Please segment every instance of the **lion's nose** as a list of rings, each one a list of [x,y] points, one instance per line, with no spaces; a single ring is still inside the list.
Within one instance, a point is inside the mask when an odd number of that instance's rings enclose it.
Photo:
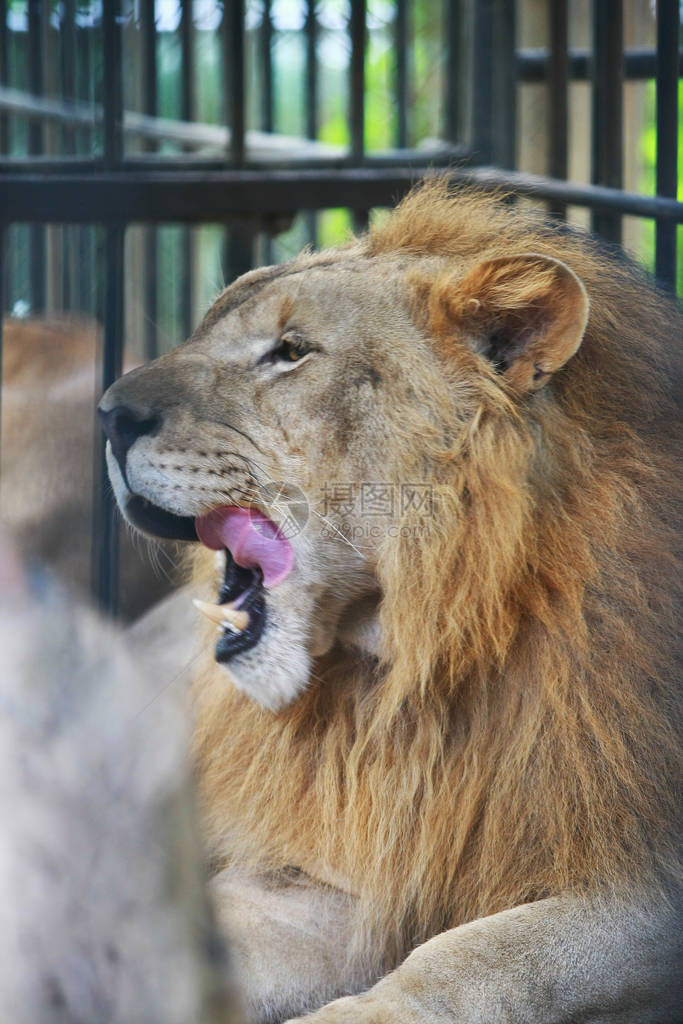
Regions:
[[[136,415],[135,411],[124,405],[119,405],[108,411],[99,408],[98,412],[103,429],[111,445],[112,452],[118,463],[124,480],[128,483],[126,472],[126,459],[128,451],[136,440],[140,437],[154,433],[160,424],[160,417],[156,416],[143,417]]]

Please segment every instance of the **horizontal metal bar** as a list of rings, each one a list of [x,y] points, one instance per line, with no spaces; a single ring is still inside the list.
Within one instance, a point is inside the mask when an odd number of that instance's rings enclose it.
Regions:
[[[210,223],[296,211],[340,207],[360,209],[391,205],[417,181],[440,173],[430,166],[409,168],[356,168],[315,170],[130,172],[125,171],[54,175],[0,173],[0,224],[19,222],[49,223],[68,222],[124,224],[134,222],[185,223]],[[451,168],[446,174],[453,184],[476,184],[486,190],[504,190],[529,197],[636,216],[657,217],[683,224],[683,204],[671,198],[645,196],[604,187],[576,184],[533,175],[487,168]]]
[[[549,52],[543,48],[535,49],[517,50],[517,75],[519,80],[525,82],[537,82],[546,80],[550,58]],[[630,49],[625,51],[624,68],[624,77],[629,80],[646,80],[655,78],[657,61],[655,51],[646,49]],[[569,77],[576,80],[589,79],[591,73],[590,68],[591,52],[587,50],[571,49],[569,53]],[[683,51],[680,51],[678,62],[679,75],[683,75]]]

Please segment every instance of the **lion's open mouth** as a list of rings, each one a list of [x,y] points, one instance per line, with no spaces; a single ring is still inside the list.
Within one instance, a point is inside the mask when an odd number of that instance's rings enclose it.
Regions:
[[[195,519],[195,528],[200,541],[212,550],[225,550],[226,568],[217,606],[195,600],[196,607],[219,626],[221,636],[216,649],[216,660],[223,662],[252,647],[259,641],[264,627],[266,615],[265,589],[276,585],[284,580],[291,570],[294,558],[290,544],[273,521],[253,507],[223,506]]]
[[[266,606],[263,579],[259,569],[241,567],[235,561],[229,550],[225,549],[225,571],[218,597],[218,604],[214,605],[195,600],[196,607],[216,623],[222,634],[216,646],[215,656],[217,661],[225,663],[235,656],[255,646],[260,640],[266,620]]]
[[[225,572],[219,591],[217,605],[195,600],[198,609],[217,625],[221,633],[216,649],[216,661],[225,662],[256,645],[261,638],[266,620],[265,590],[283,581],[291,570],[294,558],[291,546],[275,523],[261,511],[253,507],[223,506],[199,517],[183,516],[168,512],[140,495],[131,495],[126,502],[126,515],[133,524],[145,533],[164,538],[185,541],[199,541],[212,550],[223,551],[225,556]]]

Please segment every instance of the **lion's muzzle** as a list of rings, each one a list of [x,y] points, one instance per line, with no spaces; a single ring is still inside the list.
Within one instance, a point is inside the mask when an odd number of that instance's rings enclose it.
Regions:
[[[112,452],[117,461],[124,481],[128,487],[126,464],[127,454],[132,445],[139,437],[156,434],[162,419],[157,415],[141,417],[130,408],[124,405],[118,405],[109,411],[99,408],[98,413],[103,430],[110,443]]]

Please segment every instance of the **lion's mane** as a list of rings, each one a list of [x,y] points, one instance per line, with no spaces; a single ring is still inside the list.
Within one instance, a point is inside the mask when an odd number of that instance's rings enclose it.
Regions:
[[[305,696],[275,716],[231,689],[213,666],[199,682],[197,749],[210,838],[220,856],[247,857],[268,867],[323,864],[360,894],[361,921],[386,939],[388,961],[442,929],[562,890],[627,892],[641,884],[666,885],[678,868],[674,841],[679,760],[675,613],[682,576],[675,560],[675,518],[681,507],[673,443],[678,421],[673,395],[678,373],[672,353],[682,338],[680,313],[624,257],[615,257],[580,233],[554,228],[538,216],[474,191],[452,196],[442,182],[417,189],[361,243],[369,258],[386,253],[453,256],[466,268],[488,258],[530,252],[561,258],[582,278],[591,300],[590,322],[580,351],[548,386],[520,406],[492,373],[484,377],[460,345],[447,368],[471,404],[465,434],[453,408],[443,408],[443,424],[407,423],[406,431],[421,433],[420,457],[430,466],[439,500],[436,527],[425,537],[387,541],[380,564],[386,665],[354,665],[336,652],[317,663]],[[431,320],[423,281],[414,279],[415,315],[447,349],[449,326]],[[406,480],[416,469],[406,461]]]

